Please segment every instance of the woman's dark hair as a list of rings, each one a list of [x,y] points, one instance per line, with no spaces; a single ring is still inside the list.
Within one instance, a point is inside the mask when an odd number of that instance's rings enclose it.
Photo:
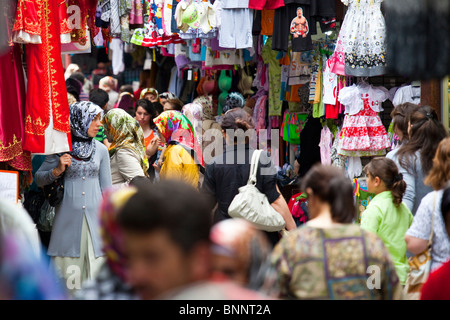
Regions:
[[[390,115],[393,121],[395,129],[396,128],[402,132],[403,136],[402,140],[408,140],[408,123],[411,113],[416,110],[419,106],[415,104],[407,102],[399,105],[395,107],[392,111]]]
[[[70,78],[73,78],[79,81],[80,81],[80,84],[81,82],[83,86],[85,82],[85,78],[86,79],[83,73],[79,72],[76,72],[72,74],[71,73]]]
[[[99,88],[94,88],[96,89],[91,90],[89,94],[89,101],[92,102],[97,105],[101,108],[104,108],[107,104],[109,101],[109,97],[108,93],[104,90]]]
[[[149,100],[150,104],[152,104],[155,109],[157,113],[157,115],[162,114],[160,113],[164,112],[164,108],[162,104],[159,102],[150,102]]]
[[[302,190],[305,192],[307,188],[311,188],[314,195],[317,196],[320,200],[329,204],[331,208],[331,213],[333,221],[339,223],[352,223],[356,216],[356,209],[353,194],[353,188],[351,180],[345,176],[344,170],[330,165],[315,164],[303,178],[300,185]]]
[[[443,192],[441,206],[441,211],[443,218],[445,226],[446,226],[447,232],[450,230],[450,182],[447,182]]]
[[[161,230],[166,231],[177,246],[187,253],[195,247],[195,245],[201,242],[210,243],[209,235],[212,222],[210,206],[209,200],[198,191],[191,186],[179,181],[171,180],[164,180],[154,184],[142,181],[136,181],[133,185],[138,191],[132,196],[119,213],[117,218],[119,224],[124,230],[136,233],[146,234]],[[176,195],[176,201],[167,201],[167,194],[172,194]]]
[[[412,113],[409,120],[410,126],[409,141],[401,146],[397,153],[400,165],[413,175],[417,169],[416,166],[416,152],[419,151],[422,170],[425,175],[429,172],[432,166],[432,161],[436,151],[437,147],[441,140],[448,136],[447,131],[441,122],[439,122],[436,111],[429,106],[421,106]]]
[[[402,173],[400,174],[397,166],[394,161],[388,158],[382,157],[376,157],[371,160],[364,168],[364,172],[369,175],[373,178],[378,177],[383,181],[387,189],[392,192],[394,205],[398,207],[402,203],[403,196],[406,190],[406,183],[403,179]]]
[[[222,129],[226,132],[229,130],[236,130],[240,129],[245,132],[249,130],[254,128],[253,118],[244,110],[241,108],[236,108],[228,111],[224,114],[221,125]],[[242,139],[238,139],[238,135],[234,135],[234,143],[238,143]],[[245,143],[248,144],[250,139],[246,134],[245,139]]]
[[[146,99],[141,99],[137,101],[136,104],[135,111],[136,109],[136,112],[138,107],[142,107],[150,116],[150,119],[149,124],[152,129],[156,127],[156,126],[153,121],[153,119],[157,117],[158,115],[157,111],[154,105],[158,103],[153,103]]]

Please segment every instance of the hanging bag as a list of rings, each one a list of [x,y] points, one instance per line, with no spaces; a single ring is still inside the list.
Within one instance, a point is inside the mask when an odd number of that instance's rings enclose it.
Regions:
[[[431,224],[431,230],[427,249],[419,254],[409,258],[408,261],[410,266],[410,270],[408,275],[404,289],[404,295],[407,300],[420,300],[421,290],[423,285],[427,280],[431,271],[432,253],[432,244],[434,232],[433,231],[434,216],[436,197],[436,192],[434,192],[434,198],[432,215]]]
[[[228,209],[228,214],[234,218],[242,218],[249,221],[259,229],[270,232],[282,231],[285,227],[285,222],[283,218],[270,204],[265,194],[260,192],[256,186],[257,176],[257,172],[260,156],[263,150],[255,150],[252,156],[249,179],[247,185],[239,188],[239,193],[234,198]]]

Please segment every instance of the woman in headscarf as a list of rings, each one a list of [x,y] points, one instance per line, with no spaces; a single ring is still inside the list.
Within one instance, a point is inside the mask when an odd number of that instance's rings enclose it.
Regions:
[[[266,273],[269,269],[270,263],[271,246],[267,239],[262,232],[254,227],[247,221],[243,219],[227,219],[216,224],[211,228],[210,237],[212,245],[211,249],[212,253],[212,262],[213,272],[217,275],[222,275],[240,285],[254,290],[258,290],[263,286]]]
[[[202,108],[203,117],[201,125],[202,125],[202,135],[201,144],[203,153],[204,161],[207,165],[216,155],[216,150],[223,149],[222,129],[220,124],[216,120],[217,110],[214,108],[213,99],[211,95],[207,96],[196,97],[193,101],[193,103],[200,104]],[[211,146],[209,145],[214,144]]]
[[[118,185],[123,184],[127,185],[135,176],[147,176],[148,164],[144,142],[144,136],[143,131],[136,119],[135,119],[122,109],[116,108],[108,112],[104,117],[103,122],[105,133],[111,143],[109,148],[109,152],[111,159],[111,165],[112,185]]]
[[[199,169],[203,171],[204,165],[202,153],[192,124],[187,117],[177,111],[172,110],[163,112],[154,121],[160,133],[161,141],[167,143],[167,148],[164,153],[164,159],[160,174],[160,179],[179,179],[195,187],[198,187],[199,177]]]
[[[103,201],[100,207],[100,232],[103,243],[103,250],[106,256],[106,262],[100,270],[96,278],[85,283],[80,291],[76,292],[74,298],[78,300],[135,300],[136,296],[127,281],[126,263],[123,246],[122,231],[117,222],[117,215],[128,201],[136,192],[136,188],[131,186],[123,188],[115,187],[111,188],[105,192]]]
[[[202,128],[203,112],[203,108],[201,104],[193,102],[188,104],[184,105],[182,109],[182,113],[188,118],[193,125],[194,131],[198,141],[201,146],[202,142]]]
[[[72,141],[72,152],[63,155],[59,154],[48,155],[35,175],[37,185],[41,187],[50,184],[63,175],[64,183],[64,196],[62,202],[56,206],[52,232],[48,249],[48,253],[52,258],[57,271],[65,283],[73,283],[69,279],[76,271],[81,276],[69,289],[77,289],[77,284],[95,276],[104,260],[100,237],[98,230],[98,220],[97,215],[102,195],[102,191],[111,185],[110,159],[106,146],[94,139],[100,127],[103,110],[93,103],[84,101],[75,103],[70,106],[70,118]]]

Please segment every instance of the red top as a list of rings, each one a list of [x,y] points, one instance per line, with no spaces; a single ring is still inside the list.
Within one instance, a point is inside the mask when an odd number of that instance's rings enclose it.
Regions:
[[[450,261],[448,261],[439,268],[430,274],[429,278],[422,288],[421,300],[450,300]]]

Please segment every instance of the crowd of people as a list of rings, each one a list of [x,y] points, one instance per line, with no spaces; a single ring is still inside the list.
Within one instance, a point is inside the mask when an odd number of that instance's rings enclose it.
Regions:
[[[269,154],[263,151],[258,167],[256,186],[285,221],[285,232],[268,232],[260,230],[244,219],[231,218],[227,211],[234,198],[249,179],[253,150],[248,139],[239,140],[229,132],[245,131],[255,128],[251,114],[245,109],[246,101],[239,93],[230,93],[219,121],[215,116],[217,107],[210,97],[202,96],[185,105],[172,92],[159,94],[154,88],[141,88],[136,93],[128,86],[121,87],[117,93],[113,77],[100,78],[98,89],[76,80],[76,72],[68,77],[68,85],[73,98],[70,107],[72,152],[48,155],[33,176],[40,188],[60,178],[64,179],[64,198],[57,207],[48,248],[42,246],[26,227],[33,223],[22,209],[2,204],[0,212],[18,212],[14,216],[23,220],[0,231],[0,289],[0,298],[61,299],[233,299],[403,299],[409,271],[408,258],[427,249],[430,232],[434,233],[432,244],[432,273],[423,288],[422,299],[450,299],[450,260],[450,166],[450,136],[431,107],[410,104],[400,105],[391,114],[401,145],[386,156],[373,158],[364,169],[368,183],[368,191],[376,195],[366,209],[359,224],[355,223],[356,213],[352,182],[339,167],[315,164],[300,181],[300,188],[307,198],[308,218],[304,225],[297,227],[277,179],[277,172]],[[368,283],[369,271],[374,265],[378,268],[379,286],[373,288]],[[223,137],[222,141],[205,141],[207,129],[217,130]],[[213,159],[206,160],[202,151],[212,143],[217,145]],[[27,280],[17,285],[20,276]],[[50,262],[50,270],[43,267]]]

